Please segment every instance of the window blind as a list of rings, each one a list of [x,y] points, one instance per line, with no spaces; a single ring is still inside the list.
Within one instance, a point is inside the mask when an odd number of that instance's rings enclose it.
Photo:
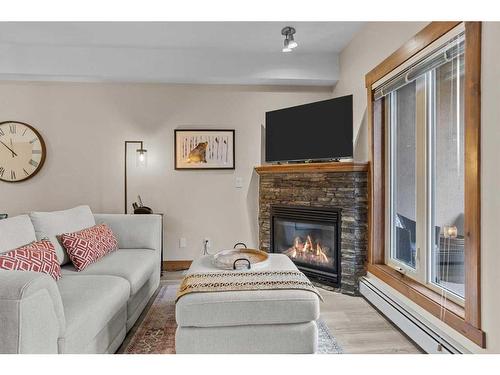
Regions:
[[[461,33],[437,49],[413,64],[375,89],[374,94],[374,99],[377,100],[387,95],[391,92],[400,88],[416,79],[420,76],[458,57],[464,53],[465,37],[464,33]]]

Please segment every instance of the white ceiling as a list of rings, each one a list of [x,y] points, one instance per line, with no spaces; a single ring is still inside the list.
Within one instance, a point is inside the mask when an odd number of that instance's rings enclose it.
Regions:
[[[332,85],[338,80],[338,54],[348,43],[361,26],[361,22],[0,22],[0,79],[68,80],[73,81],[118,81],[187,83],[318,85]],[[297,31],[295,38],[299,45],[292,53],[281,53],[283,38],[280,33],[281,28],[288,25],[294,26]]]

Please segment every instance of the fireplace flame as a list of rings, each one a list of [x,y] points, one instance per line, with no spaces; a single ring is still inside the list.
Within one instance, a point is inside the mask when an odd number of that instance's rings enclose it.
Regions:
[[[329,257],[327,256],[328,248],[322,246],[318,240],[315,244],[311,236],[312,235],[307,235],[304,243],[300,237],[295,237],[293,242],[293,246],[288,249],[283,253],[294,259],[301,260],[309,262],[318,263],[329,263],[330,261]]]

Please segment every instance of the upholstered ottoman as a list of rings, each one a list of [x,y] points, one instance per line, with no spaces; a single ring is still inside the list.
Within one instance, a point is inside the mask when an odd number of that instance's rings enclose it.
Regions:
[[[315,353],[317,348],[317,327],[315,321],[319,316],[319,299],[316,294],[306,290],[288,290],[260,290],[193,293],[182,296],[176,303],[176,318],[178,326],[176,334],[176,353]],[[268,265],[255,271],[277,270],[279,271],[298,270],[287,256],[279,254],[270,254]],[[187,274],[211,272],[221,272],[211,264],[211,257],[207,256],[193,262]]]

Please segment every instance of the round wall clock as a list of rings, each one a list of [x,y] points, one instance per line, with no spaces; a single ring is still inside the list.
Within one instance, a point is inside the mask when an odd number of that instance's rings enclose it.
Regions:
[[[37,174],[42,167],[44,163],[46,155],[46,148],[43,138],[37,130],[28,124],[16,121],[0,122],[0,181],[9,182],[19,182],[30,178]]]

